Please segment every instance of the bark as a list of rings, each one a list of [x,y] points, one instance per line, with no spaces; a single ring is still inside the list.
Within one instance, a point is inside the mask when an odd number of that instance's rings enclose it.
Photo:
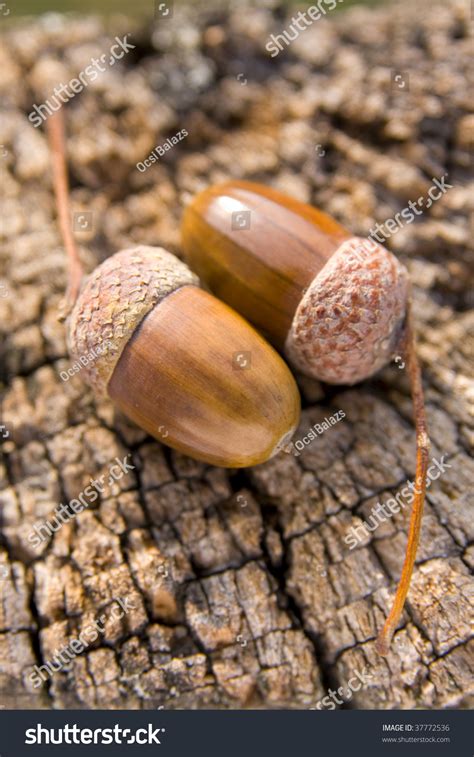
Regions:
[[[0,130],[4,217],[0,255],[0,325],[2,344],[0,607],[0,687],[3,706],[73,708],[314,707],[330,688],[345,687],[357,670],[367,682],[341,706],[356,708],[468,707],[472,700],[473,648],[469,638],[473,524],[468,498],[473,479],[473,378],[472,254],[469,250],[469,171],[473,129],[466,78],[469,55],[468,6],[446,2],[349,11],[318,20],[273,61],[263,49],[268,36],[288,27],[277,14],[207,9],[198,16],[178,8],[179,34],[121,19],[107,29],[93,17],[58,23],[16,21],[5,29],[1,66],[6,106]],[[209,468],[168,450],[118,415],[108,401],[96,401],[77,375],[64,382],[60,373],[70,367],[58,313],[66,283],[63,252],[57,230],[45,134],[26,119],[46,74],[42,51],[62,60],[64,83],[111,47],[114,35],[129,34],[136,48],[67,105],[69,157],[74,213],[88,213],[88,228],[75,230],[87,269],[132,242],[161,245],[179,254],[179,221],[183,204],[199,188],[231,176],[263,181],[321,207],[361,236],[417,199],[444,173],[453,188],[386,243],[410,269],[433,457],[450,465],[429,487],[416,570],[406,610],[388,659],[377,657],[373,642],[388,610],[402,565],[409,512],[407,505],[351,549],[343,537],[414,477],[415,442],[406,372],[398,359],[368,383],[350,388],[327,387],[301,377],[304,410],[297,440],[314,424],[342,409],[346,417],[312,441],[299,456],[283,454],[258,468],[235,472]],[[101,475],[106,476],[104,493],[36,549],[28,538],[32,529]],[[68,665],[35,689],[30,674],[101,619],[103,630]],[[135,168],[157,144],[184,128],[190,134],[144,173]],[[127,456],[134,469],[109,483],[109,465]],[[398,89],[391,75],[409,72],[409,87]],[[129,602],[121,620],[114,612],[118,598]]]

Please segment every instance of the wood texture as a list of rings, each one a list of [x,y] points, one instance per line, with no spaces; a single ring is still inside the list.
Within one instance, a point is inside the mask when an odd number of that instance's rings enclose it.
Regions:
[[[298,424],[300,407],[299,394],[293,376],[281,358],[246,321],[212,295],[194,286],[184,286],[167,296],[146,316],[125,347],[108,386],[109,395],[125,414],[152,435],[183,453],[212,464],[228,467],[247,467],[267,461],[279,446],[288,442]]]
[[[184,253],[189,264],[217,296],[239,311],[280,348],[283,346],[304,289],[308,286],[343,240],[351,235],[326,214],[270,188],[251,182],[235,181],[211,187],[198,195],[186,208],[183,218],[182,236]]]

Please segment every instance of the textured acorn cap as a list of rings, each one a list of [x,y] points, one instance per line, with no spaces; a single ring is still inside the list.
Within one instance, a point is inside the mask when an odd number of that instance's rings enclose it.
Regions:
[[[406,313],[409,286],[407,271],[391,252],[371,240],[354,237],[342,243],[323,268],[315,277],[303,296],[295,314],[285,345],[285,351],[292,363],[304,373],[331,384],[352,384],[363,380],[374,374],[392,358],[401,334]]]
[[[125,347],[135,330],[149,311],[168,295],[183,286],[188,285],[199,286],[199,279],[183,262],[162,248],[143,246],[138,246],[115,253],[95,269],[85,281],[68,321],[68,346],[71,359],[83,363],[82,373],[86,381],[98,395],[105,395],[110,378]]]

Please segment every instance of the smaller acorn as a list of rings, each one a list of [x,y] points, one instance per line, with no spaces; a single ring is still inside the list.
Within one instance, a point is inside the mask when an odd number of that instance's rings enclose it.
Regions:
[[[409,288],[407,271],[389,251],[379,244],[354,236],[327,214],[265,186],[243,181],[231,181],[205,190],[197,195],[184,211],[182,230],[183,249],[188,262],[215,295],[233,307],[258,328],[303,373],[331,384],[351,384],[364,380],[382,368],[393,356],[401,338],[406,314]]]
[[[226,467],[244,467],[264,462],[288,443],[298,423],[300,406],[298,390],[290,371],[272,347],[238,314],[199,287],[199,280],[183,262],[162,248],[138,246],[113,255],[96,268],[84,282],[68,320],[68,347],[73,360],[92,352],[99,355],[82,367],[84,378],[98,396],[109,396],[120,410],[142,428],[171,447],[202,461]]]

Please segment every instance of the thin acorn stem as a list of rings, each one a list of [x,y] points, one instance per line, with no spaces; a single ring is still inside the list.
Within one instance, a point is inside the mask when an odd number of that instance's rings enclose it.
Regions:
[[[47,135],[52,157],[53,181],[59,225],[63,242],[69,262],[68,285],[65,298],[66,299],[64,311],[61,317],[63,320],[73,307],[78,295],[84,274],[83,268],[80,260],[78,248],[72,231],[69,186],[66,162],[65,127],[63,108],[62,107],[46,120]]]
[[[416,462],[415,496],[412,508],[405,558],[401,575],[392,607],[384,626],[376,641],[376,651],[384,657],[388,654],[391,641],[401,616],[410,584],[419,543],[423,510],[426,490],[427,467],[429,459],[430,441],[428,436],[421,373],[420,367],[416,352],[416,342],[412,322],[411,305],[408,309],[404,343],[404,356],[407,362],[410,382],[415,422],[417,447]]]

